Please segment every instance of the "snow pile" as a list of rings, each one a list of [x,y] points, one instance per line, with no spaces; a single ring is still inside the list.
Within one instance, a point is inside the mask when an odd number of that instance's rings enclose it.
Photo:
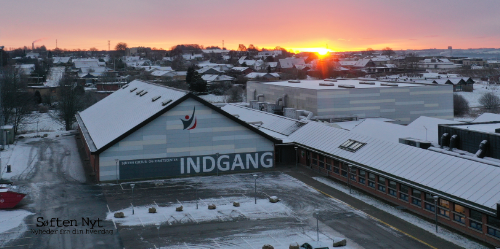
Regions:
[[[108,212],[106,220],[111,220],[124,226],[136,226],[161,223],[166,223],[169,225],[176,223],[197,223],[213,221],[234,221],[240,219],[250,220],[263,219],[268,219],[282,217],[288,217],[290,214],[290,209],[286,207],[283,203],[271,203],[266,199],[258,199],[256,205],[253,198],[244,198],[240,197],[232,198],[202,199],[198,201],[198,209],[196,209],[196,202],[192,201],[182,203],[183,211],[179,212],[175,210],[179,203],[171,203],[164,207],[156,205],[134,207],[135,214],[132,216],[132,207],[116,211],[125,213],[125,218],[114,218],[114,212]],[[151,206],[156,207],[157,213],[149,213],[148,210]],[[216,210],[208,210],[208,204],[216,204]],[[241,207],[235,207],[231,204],[235,201],[239,202]]]
[[[435,224],[426,221],[408,213],[402,211],[381,201],[354,190],[349,194],[349,190],[347,186],[322,177],[313,177],[313,179],[347,194],[364,202],[381,210],[391,214],[410,223],[453,243],[458,245],[464,248],[487,248],[458,234],[452,232],[440,226],[438,234],[435,231]]]
[[[0,248],[6,244],[11,240],[15,239],[22,235],[27,229],[27,225],[23,222],[26,217],[33,214],[33,213],[23,210],[0,210]]]

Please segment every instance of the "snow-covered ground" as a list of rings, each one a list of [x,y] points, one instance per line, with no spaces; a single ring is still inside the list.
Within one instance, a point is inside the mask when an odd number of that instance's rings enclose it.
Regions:
[[[479,99],[484,93],[491,92],[500,97],[500,86],[490,85],[489,85],[485,82],[480,81],[474,84],[474,91],[472,92],[458,92],[456,93],[462,96],[469,102],[469,106],[472,107],[478,107],[482,106],[479,103]]]
[[[0,210],[0,247],[4,246],[8,242],[19,237],[20,234],[27,230],[27,225],[23,222],[25,217],[34,214],[30,212],[25,210]]]
[[[475,248],[487,248],[466,238],[458,234],[452,232],[440,226],[437,234],[435,231],[435,224],[428,222],[413,215],[402,211],[381,201],[366,195],[357,191],[353,190],[350,195],[366,203],[386,212],[394,215],[433,234],[458,245],[462,247],[470,249]],[[347,186],[336,182],[331,180],[324,177],[312,177],[316,180],[345,193],[349,194],[349,190]]]
[[[39,132],[62,131],[65,129],[64,125],[56,118],[57,112],[50,110],[46,113],[41,113],[35,112],[28,116],[23,124],[19,128],[19,133],[37,133],[37,127]]]
[[[258,199],[256,205],[253,198],[238,197],[229,199],[225,198],[215,199],[200,199],[198,202],[198,210],[196,207],[196,201],[184,202],[164,207],[155,205],[135,207],[135,214],[132,216],[132,207],[116,211],[117,212],[122,212],[127,216],[124,218],[114,218],[114,212],[107,213],[107,219],[112,220],[124,226],[132,226],[162,223],[166,223],[170,224],[175,223],[219,221],[232,221],[233,219],[242,218],[253,220],[262,219],[267,219],[281,217],[287,217],[292,214],[291,210],[282,203],[270,203],[268,199]],[[152,214],[147,212],[149,207],[155,207],[158,212]],[[216,210],[209,210],[207,206],[211,204],[216,204]],[[183,207],[183,212],[177,212],[175,208],[182,205]],[[241,207],[233,207],[233,201],[239,202]]]

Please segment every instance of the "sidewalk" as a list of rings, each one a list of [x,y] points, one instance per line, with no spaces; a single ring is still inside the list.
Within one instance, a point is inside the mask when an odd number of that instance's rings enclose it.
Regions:
[[[295,168],[281,167],[281,171],[297,179],[314,188],[327,196],[338,199],[346,203],[356,209],[358,209],[378,220],[382,223],[389,226],[426,245],[432,248],[463,248],[437,236],[400,218],[379,209],[360,200],[313,179],[312,177],[324,176],[305,168],[299,167],[298,172]]]

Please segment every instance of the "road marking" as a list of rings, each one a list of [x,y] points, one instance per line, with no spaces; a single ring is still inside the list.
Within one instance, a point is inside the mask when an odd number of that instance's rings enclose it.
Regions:
[[[272,236],[269,234],[268,236],[270,237],[280,245],[283,245],[281,243]]]
[[[255,249],[253,246],[242,237],[240,237],[243,241],[247,243],[252,249]]]
[[[188,249],[191,249],[186,243],[185,241],[184,244]]]
[[[112,220],[114,224],[115,229],[117,229],[116,222],[115,224],[114,217]],[[111,213],[108,203],[107,206],[109,213]]]
[[[218,243],[213,239],[212,240],[215,244],[217,246],[220,248],[221,248],[220,244]]]
[[[139,216],[137,216],[141,223],[143,227],[145,227],[142,221]]]
[[[383,224],[412,238],[421,243],[430,247],[430,248],[437,249],[437,248],[403,231],[369,214],[365,213],[365,212],[350,205],[326,193],[309,185],[305,183],[304,184],[314,189],[320,193],[324,195],[340,202],[348,206],[353,209],[365,214],[366,215],[371,218]]]

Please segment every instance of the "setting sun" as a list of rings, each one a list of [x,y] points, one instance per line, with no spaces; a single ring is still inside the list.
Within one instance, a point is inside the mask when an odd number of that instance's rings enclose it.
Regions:
[[[297,50],[301,52],[315,52],[319,54],[320,55],[325,55],[329,53],[329,52],[333,52],[335,51],[325,48],[295,48],[292,50]]]

